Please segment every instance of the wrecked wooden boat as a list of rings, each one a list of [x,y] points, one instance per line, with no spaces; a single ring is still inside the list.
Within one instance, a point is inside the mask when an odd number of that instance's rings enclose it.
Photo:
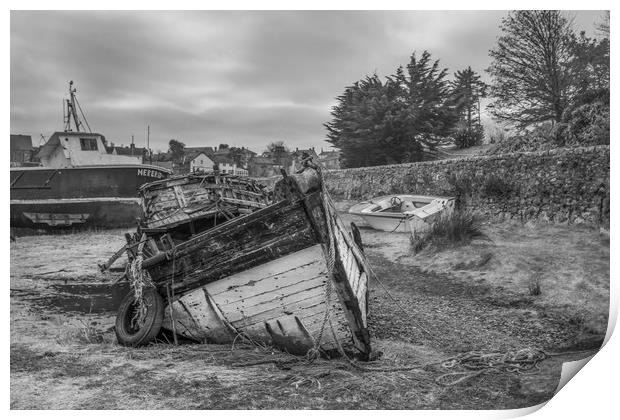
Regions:
[[[128,270],[133,291],[122,303],[117,316],[116,333],[120,344],[135,346],[150,342],[163,329],[182,337],[201,342],[228,343],[242,339],[275,346],[293,354],[304,355],[311,351],[330,353],[345,352],[367,360],[371,350],[367,319],[369,266],[359,244],[345,228],[324,188],[318,168],[306,167],[301,173],[284,177],[275,185],[271,204],[250,206],[228,220],[210,219],[216,226],[194,233],[189,229],[177,230],[181,219],[205,227],[203,223],[191,215],[208,209],[213,198],[206,197],[185,208],[201,208],[195,213],[180,211],[161,211],[159,220],[152,215],[163,205],[149,203],[157,194],[161,203],[167,201],[180,203],[183,199],[166,199],[150,185],[145,186],[145,214],[152,216],[128,245],[132,255]],[[176,195],[188,196],[189,186],[171,179],[154,185],[172,187]],[[228,202],[233,205],[247,205],[247,200]]]
[[[356,204],[349,209],[349,213],[362,217],[373,229],[389,232],[410,232],[415,235],[428,230],[437,219],[443,215],[448,215],[453,212],[455,201],[454,197],[444,197],[398,194],[379,197]]]

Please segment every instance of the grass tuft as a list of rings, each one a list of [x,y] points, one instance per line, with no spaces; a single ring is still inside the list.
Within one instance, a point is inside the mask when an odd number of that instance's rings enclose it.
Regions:
[[[541,285],[540,276],[536,275],[535,275],[530,278],[530,280],[528,283],[528,289],[529,295],[533,296],[537,296],[541,294]]]
[[[442,216],[432,226],[429,230],[419,235],[411,236],[412,251],[416,254],[430,245],[441,248],[453,245],[466,245],[475,239],[490,240],[490,238],[482,231],[481,222],[479,218],[469,211],[455,211],[451,214]]]

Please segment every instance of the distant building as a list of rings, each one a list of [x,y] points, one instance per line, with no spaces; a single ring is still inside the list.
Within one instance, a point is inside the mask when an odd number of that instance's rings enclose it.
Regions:
[[[109,154],[106,149],[103,136],[95,133],[77,132],[55,132],[40,149],[37,155],[43,165],[58,168],[78,166],[99,165],[133,165],[142,163],[142,156],[122,156]]]
[[[248,168],[249,176],[256,177],[269,177],[273,176],[280,175],[280,170],[284,167],[275,158],[271,157],[260,156],[256,156],[250,159]]]
[[[244,176],[248,176],[248,170],[237,166],[237,165],[233,160],[228,157],[220,155],[221,156],[215,155],[213,158],[214,162],[217,164],[219,172],[223,174],[230,174]]]
[[[10,134],[10,167],[19,166],[23,166],[28,163],[32,162],[33,154],[33,148],[32,143],[31,136],[25,135],[16,135]]]
[[[340,169],[340,151],[325,151],[321,150],[321,152],[318,156],[319,160],[323,167],[329,170],[335,170]]]
[[[207,157],[211,158],[214,156],[215,152],[216,151],[214,147],[206,146],[208,147],[186,147],[184,148],[184,152],[189,155],[193,154],[194,153],[200,153],[200,152],[204,153]]]
[[[117,155],[124,156],[128,156],[139,157],[143,159],[148,157],[148,151],[146,148],[136,147],[133,143],[128,146],[112,146],[112,154]]]
[[[198,151],[186,156],[189,161],[189,168],[190,172],[209,172],[213,171],[214,162],[203,152]]]

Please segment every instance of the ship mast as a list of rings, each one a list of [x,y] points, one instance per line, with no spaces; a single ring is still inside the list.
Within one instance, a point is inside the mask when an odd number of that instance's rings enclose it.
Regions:
[[[85,131],[84,128],[84,123],[89,131],[87,132],[92,132],[75,94],[77,90],[73,86],[73,81],[69,81],[69,93],[70,97],[63,102],[63,118],[65,126],[63,131],[68,132],[73,131],[71,125],[71,120],[72,118],[77,132]],[[78,115],[78,110],[84,121],[83,124]]]

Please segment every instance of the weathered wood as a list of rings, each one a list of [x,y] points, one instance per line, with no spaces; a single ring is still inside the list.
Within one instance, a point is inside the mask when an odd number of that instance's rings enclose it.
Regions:
[[[321,245],[316,244],[310,247],[268,262],[185,293],[179,299],[190,313],[201,331],[192,326],[188,330],[192,334],[203,339],[209,337],[206,318],[209,310],[204,303],[204,296],[210,296],[214,303],[214,307],[221,311],[221,318],[231,323],[232,327],[242,333],[249,335],[254,340],[269,343],[272,338],[266,327],[267,322],[277,326],[278,319],[282,322],[289,317],[298,317],[302,324],[314,337],[318,337],[324,318],[327,297],[325,293],[325,282],[329,280]],[[336,296],[332,296],[330,313],[332,322],[340,340],[347,345],[353,341],[344,313]],[[326,349],[336,348],[329,331],[325,330],[321,341]]]

